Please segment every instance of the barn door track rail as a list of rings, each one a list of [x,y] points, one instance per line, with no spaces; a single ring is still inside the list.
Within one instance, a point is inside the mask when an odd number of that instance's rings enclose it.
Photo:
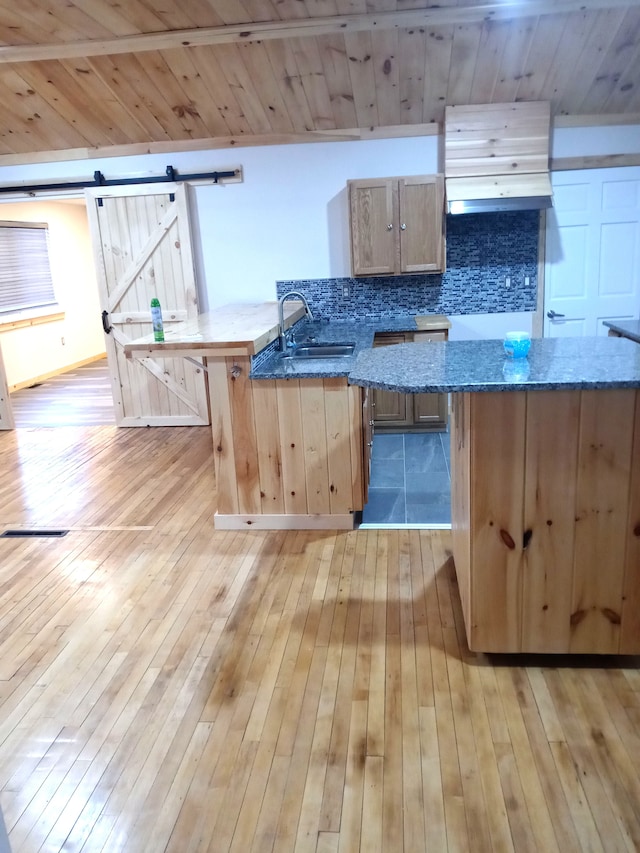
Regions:
[[[238,178],[242,171],[238,168],[226,171],[217,171],[197,173],[181,174],[172,166],[168,164],[164,175],[152,176],[106,179],[101,171],[95,170],[93,180],[70,181],[36,184],[27,183],[11,186],[0,186],[0,193],[21,193],[34,194],[41,191],[66,190],[144,184],[170,183],[190,181],[211,181],[216,184],[225,179]]]

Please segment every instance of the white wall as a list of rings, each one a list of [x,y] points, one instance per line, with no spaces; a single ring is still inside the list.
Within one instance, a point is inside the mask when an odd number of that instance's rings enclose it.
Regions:
[[[270,300],[276,297],[276,280],[349,276],[348,219],[346,184],[348,179],[408,174],[430,174],[438,171],[438,140],[436,136],[416,138],[337,143],[320,143],[130,157],[0,168],[0,184],[16,184],[27,180],[91,179],[97,169],[108,179],[143,174],[164,175],[167,164],[183,174],[243,167],[244,183],[198,187],[193,190],[194,232],[200,236],[195,246],[199,277],[202,284],[201,308],[237,301]]]
[[[10,389],[105,354],[104,338],[101,325],[100,310],[86,210],[83,205],[50,201],[0,204],[0,220],[47,222],[49,227],[51,271],[54,289],[60,308],[55,311],[64,311],[64,319],[26,327],[0,333],[0,339],[8,384]]]
[[[532,314],[528,312],[510,312],[508,313],[461,315],[450,316],[451,326],[449,333],[449,340],[503,339],[506,331],[525,331],[531,334],[532,330]]]
[[[94,170],[99,170],[108,178],[145,174],[164,175],[167,164],[173,166],[182,174],[243,166],[244,183],[201,187],[193,192],[194,232],[199,236],[195,247],[201,290],[201,309],[229,302],[274,299],[276,280],[349,276],[348,231],[346,181],[357,178],[437,172],[439,139],[433,136],[418,138],[308,144],[136,156],[7,167],[0,167],[0,184],[16,184],[22,181],[92,178]],[[622,126],[618,128],[562,128],[553,133],[552,148],[554,156],[640,151],[640,127]]]
[[[557,157],[594,156],[612,154],[633,154],[640,153],[640,125],[622,125],[620,126],[600,126],[584,128],[558,128],[553,133],[551,143],[551,157]]]
[[[202,264],[212,305],[227,301],[230,293],[240,300],[274,299],[276,280],[350,276],[348,208],[346,184],[351,179],[390,175],[432,173],[437,171],[437,138],[412,139],[282,146],[244,151],[241,156],[245,178],[243,185],[230,185],[215,192],[200,187],[195,192],[199,223],[207,225],[202,242]]]

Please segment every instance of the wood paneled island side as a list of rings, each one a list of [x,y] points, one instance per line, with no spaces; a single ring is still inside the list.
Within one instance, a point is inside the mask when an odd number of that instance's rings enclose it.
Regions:
[[[409,344],[361,354],[349,378],[358,384],[409,391],[452,392],[452,516],[453,550],[468,643],[473,651],[502,652],[640,654],[640,390],[640,347],[628,340],[608,338],[533,341],[528,359],[516,362],[504,358],[501,341],[453,342],[425,347]]]

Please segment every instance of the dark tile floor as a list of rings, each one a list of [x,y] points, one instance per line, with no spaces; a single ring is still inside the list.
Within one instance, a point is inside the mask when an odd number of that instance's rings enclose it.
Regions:
[[[363,511],[361,524],[422,524],[449,525],[451,521],[450,498],[450,465],[449,432],[443,433],[423,433],[379,434],[374,436],[372,452],[371,477],[368,502]]]

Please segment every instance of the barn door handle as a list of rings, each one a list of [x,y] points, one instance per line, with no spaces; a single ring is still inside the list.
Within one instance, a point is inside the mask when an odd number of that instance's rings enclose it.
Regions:
[[[565,314],[555,312],[554,310],[549,310],[547,313],[547,317],[550,319],[562,318],[566,316]]]
[[[112,330],[111,326],[108,319],[108,311],[103,309],[102,316],[102,324],[105,334],[110,334]]]

